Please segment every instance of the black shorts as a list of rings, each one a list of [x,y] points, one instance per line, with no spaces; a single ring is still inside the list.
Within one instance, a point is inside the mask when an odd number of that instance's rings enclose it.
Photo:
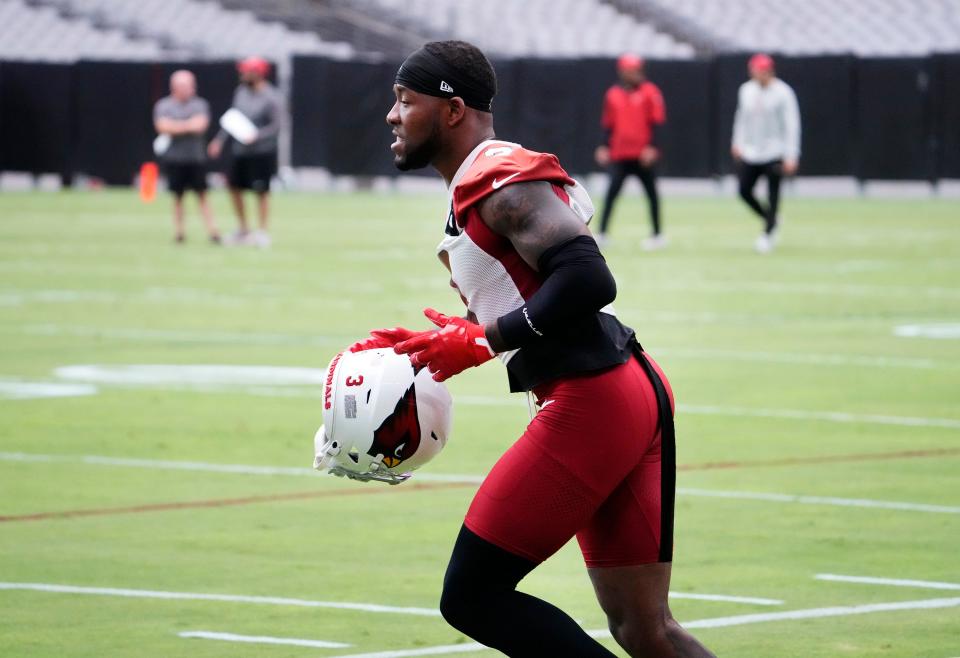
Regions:
[[[168,189],[176,195],[181,195],[187,190],[192,190],[199,193],[207,190],[206,169],[205,165],[201,163],[165,163],[164,168]]]
[[[252,190],[256,192],[267,192],[270,188],[270,182],[277,170],[277,153],[234,156],[228,175],[229,187],[237,189]]]

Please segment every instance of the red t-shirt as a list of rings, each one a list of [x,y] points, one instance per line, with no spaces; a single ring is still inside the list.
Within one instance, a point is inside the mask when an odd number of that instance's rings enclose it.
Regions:
[[[650,144],[653,126],[663,124],[666,119],[665,103],[658,87],[651,82],[645,81],[638,87],[631,90],[619,85],[612,86],[605,95],[602,123],[604,128],[611,131],[610,144],[610,156],[612,160],[624,160],[638,158],[644,148]]]

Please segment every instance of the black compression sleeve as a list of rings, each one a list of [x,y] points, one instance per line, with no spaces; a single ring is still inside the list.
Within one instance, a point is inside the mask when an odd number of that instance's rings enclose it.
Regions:
[[[497,324],[506,349],[516,349],[551,335],[571,319],[595,313],[614,300],[616,293],[615,282],[593,237],[580,235],[565,241],[546,250],[538,260],[539,271],[544,275],[543,285],[530,298],[525,305],[499,318]]]

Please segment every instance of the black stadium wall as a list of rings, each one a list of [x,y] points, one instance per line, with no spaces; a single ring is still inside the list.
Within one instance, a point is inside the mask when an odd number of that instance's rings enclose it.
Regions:
[[[801,175],[845,175],[865,179],[915,179],[960,178],[960,53],[916,58],[857,58],[852,56],[776,57],[779,75],[796,90],[803,120]],[[0,170],[60,173],[67,181],[76,173],[100,178],[109,184],[130,184],[143,162],[152,159],[152,105],[167,92],[168,74],[180,67],[196,72],[200,94],[209,101],[214,118],[228,109],[237,80],[233,62],[122,62],[82,61],[72,64],[49,64],[0,61]],[[392,139],[384,117],[394,101],[391,87],[397,64],[344,61],[302,56],[294,58],[290,106],[292,122],[292,165],[327,168],[336,175],[395,175],[388,147]],[[604,91],[617,80],[611,59],[552,60],[515,59],[494,62],[501,88],[494,105],[498,135],[528,147],[557,154],[567,169],[576,174],[596,170],[592,155],[603,134],[599,124]],[[730,173],[729,143],[737,90],[746,77],[747,54],[726,54],[707,60],[649,60],[648,75],[664,92],[669,120],[658,134],[664,156],[660,168],[664,176],[701,177]]]

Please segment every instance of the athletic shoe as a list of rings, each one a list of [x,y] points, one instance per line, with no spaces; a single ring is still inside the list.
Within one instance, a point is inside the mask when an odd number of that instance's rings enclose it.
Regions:
[[[224,239],[224,245],[233,246],[249,244],[251,234],[248,232],[238,230],[235,231]]]
[[[178,234],[174,236],[174,243],[179,245],[185,243],[186,239],[184,234]]]
[[[271,247],[272,241],[270,235],[265,231],[261,230],[257,230],[248,237],[249,243],[259,248],[264,249]]]
[[[668,244],[667,238],[661,234],[657,234],[648,238],[643,241],[643,249],[646,251],[656,251],[665,248]]]
[[[754,244],[755,251],[760,254],[768,254],[773,250],[775,243],[775,232],[770,233],[763,233],[758,236]]]
[[[209,241],[211,245],[218,246],[222,245],[222,240],[220,234],[217,234],[209,236]]]

